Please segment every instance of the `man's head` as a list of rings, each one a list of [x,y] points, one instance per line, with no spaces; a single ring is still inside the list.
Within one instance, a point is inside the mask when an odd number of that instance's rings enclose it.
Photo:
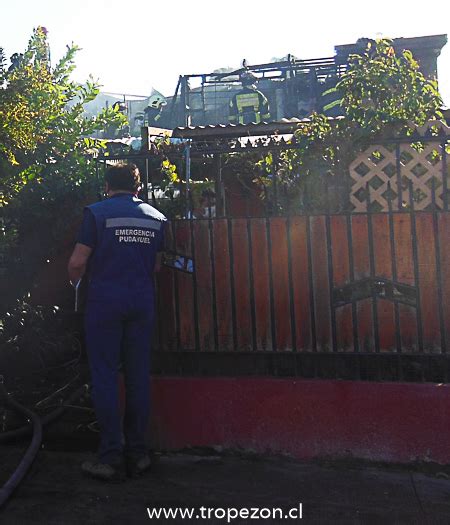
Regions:
[[[252,72],[248,71],[244,71],[244,72],[240,74],[240,80],[243,87],[251,88],[256,89],[256,86],[257,78]]]
[[[139,171],[135,164],[130,164],[120,163],[109,168],[105,174],[106,192],[109,195],[122,192],[135,193],[139,191],[141,181]]]

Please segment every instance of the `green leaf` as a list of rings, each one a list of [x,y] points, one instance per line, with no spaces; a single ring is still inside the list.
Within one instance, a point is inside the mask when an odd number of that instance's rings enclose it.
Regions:
[[[322,96],[324,96],[338,92],[338,91],[337,87],[332,87],[322,92]]]
[[[333,101],[332,102],[328,104],[323,107],[324,111],[327,111],[337,106],[342,105],[342,99],[337,100]]]

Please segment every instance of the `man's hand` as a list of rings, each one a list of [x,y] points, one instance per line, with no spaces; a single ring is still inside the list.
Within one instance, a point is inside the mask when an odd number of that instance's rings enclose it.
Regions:
[[[75,286],[77,285],[85,273],[88,260],[92,252],[92,248],[80,243],[77,243],[72,254],[68,264],[68,268],[69,278],[72,285]]]

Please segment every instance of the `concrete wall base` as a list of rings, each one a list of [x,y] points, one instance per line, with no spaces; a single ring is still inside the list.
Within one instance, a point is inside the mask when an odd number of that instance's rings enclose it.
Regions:
[[[399,462],[431,461],[443,464],[450,463],[450,385],[437,384],[381,383],[348,381],[259,378],[217,378],[153,377],[152,382],[152,412],[151,435],[154,446],[163,449],[178,449],[191,446],[206,446],[241,447],[263,453],[284,453],[303,460],[318,457],[353,457],[376,461]]]

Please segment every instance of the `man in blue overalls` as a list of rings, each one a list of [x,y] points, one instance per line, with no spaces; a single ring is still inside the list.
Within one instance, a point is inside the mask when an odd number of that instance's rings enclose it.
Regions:
[[[86,272],[88,283],[88,292],[85,316],[86,341],[92,382],[92,397],[100,429],[100,442],[98,462],[86,462],[81,466],[84,472],[98,478],[112,480],[123,478],[125,465],[129,475],[139,474],[150,467],[150,460],[147,453],[145,438],[149,414],[149,355],[154,316],[154,290],[153,271],[160,264],[158,252],[162,252],[165,217],[153,207],[135,197],[141,183],[137,166],[121,164],[109,168],[105,176],[108,199],[89,206],[85,209],[83,223],[68,268],[71,283],[75,286]],[[122,361],[126,391],[125,415],[123,425],[124,445],[122,438],[122,427],[119,409],[118,370]]]

